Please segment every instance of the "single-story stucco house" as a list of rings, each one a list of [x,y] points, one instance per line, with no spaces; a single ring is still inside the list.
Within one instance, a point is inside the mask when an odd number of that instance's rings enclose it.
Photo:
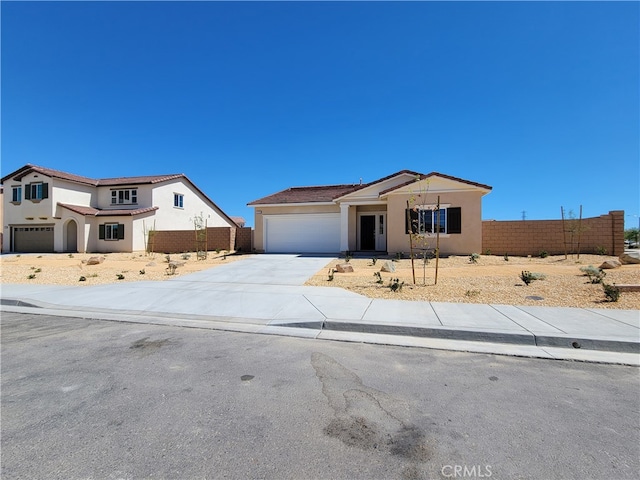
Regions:
[[[409,253],[411,239],[414,248],[435,248],[436,231],[439,227],[440,253],[445,254],[468,254],[482,251],[482,219],[481,215],[482,197],[492,190],[490,186],[435,172],[423,174],[406,169],[369,183],[300,187],[292,187],[249,203],[255,210],[254,248],[257,252],[276,253],[328,253],[349,252]],[[441,204],[437,210],[438,196]]]
[[[208,227],[236,227],[235,222],[183,174],[94,179],[43,167],[28,164],[0,179],[6,193],[2,203],[3,252],[127,252],[144,250],[149,230],[193,230],[195,217],[202,217]]]

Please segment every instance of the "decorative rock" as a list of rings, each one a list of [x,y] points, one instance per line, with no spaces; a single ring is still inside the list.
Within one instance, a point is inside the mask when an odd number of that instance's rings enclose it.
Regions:
[[[397,271],[395,265],[392,261],[388,260],[383,263],[383,264],[380,270],[381,272],[385,272],[390,273]]]
[[[619,261],[620,259],[621,264],[625,265],[630,264],[640,264],[640,259],[625,253],[619,256]]]
[[[147,266],[151,267],[156,266],[156,263],[152,261],[152,262],[147,263],[145,266]]]
[[[610,269],[619,268],[622,264],[618,260],[612,259],[613,260],[608,260],[602,263],[599,268],[602,269]]]
[[[344,264],[337,264],[336,267],[336,271],[339,273],[350,273],[354,271],[352,266],[351,265],[347,263],[342,263]]]
[[[101,256],[99,257],[95,257],[95,256],[89,258],[86,263],[88,265],[97,265],[103,263],[103,262],[105,259],[106,258]]]

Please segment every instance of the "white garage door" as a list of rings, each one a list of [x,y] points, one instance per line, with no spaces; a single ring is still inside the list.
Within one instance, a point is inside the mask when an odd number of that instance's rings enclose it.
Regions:
[[[301,214],[279,215],[264,215],[264,229],[265,251],[269,253],[338,253],[340,249],[340,213],[333,214]]]

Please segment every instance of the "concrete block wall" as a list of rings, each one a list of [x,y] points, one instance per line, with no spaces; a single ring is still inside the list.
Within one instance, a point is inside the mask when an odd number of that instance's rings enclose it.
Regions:
[[[577,219],[564,221],[564,234],[562,220],[487,221],[483,221],[482,242],[482,253],[489,251],[495,255],[502,255],[506,253],[510,255],[523,256],[529,255],[536,256],[542,251],[546,251],[551,255],[565,254],[565,234],[567,243],[567,253],[577,253],[578,232],[580,228],[580,252],[585,254],[596,253],[597,249],[604,248],[609,255],[621,255],[624,251],[624,211],[611,211],[607,214],[597,217],[583,218],[579,229]],[[574,230],[573,241],[573,252],[571,246],[571,230]]]
[[[252,252],[251,237],[251,228],[247,227],[243,228],[227,227],[207,227],[207,251],[214,251],[218,249],[223,250],[231,251],[241,247],[243,252]],[[171,253],[194,252],[197,250],[196,234],[194,230],[175,230],[171,231],[156,231],[154,235],[154,240],[148,242],[148,248],[157,253]]]

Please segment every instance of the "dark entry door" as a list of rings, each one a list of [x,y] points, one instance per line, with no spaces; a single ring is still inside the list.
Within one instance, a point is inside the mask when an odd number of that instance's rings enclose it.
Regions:
[[[360,238],[361,242],[360,247],[361,250],[375,250],[375,244],[376,246],[375,237],[376,232],[375,229],[375,215],[362,215],[360,218]]]

